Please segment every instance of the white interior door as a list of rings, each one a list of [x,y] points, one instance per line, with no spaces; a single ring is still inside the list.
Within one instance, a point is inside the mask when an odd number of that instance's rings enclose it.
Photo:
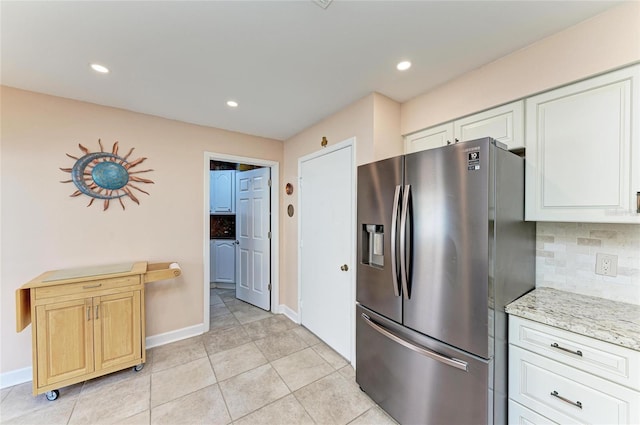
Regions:
[[[301,323],[343,356],[350,360],[352,351],[353,313],[354,308],[353,293],[353,239],[354,235],[353,176],[353,147],[349,145],[300,162],[300,316]]]
[[[236,236],[238,243],[238,248],[236,258],[236,298],[240,299],[266,310],[270,310],[270,190],[269,186],[270,168],[259,168],[253,170],[236,173]]]

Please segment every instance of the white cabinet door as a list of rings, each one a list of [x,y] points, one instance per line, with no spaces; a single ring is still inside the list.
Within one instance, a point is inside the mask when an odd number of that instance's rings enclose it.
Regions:
[[[433,127],[405,137],[405,153],[410,153],[430,149],[455,143],[487,137],[491,137],[507,145],[508,149],[520,148],[524,147],[524,101],[520,100],[512,103]]]
[[[222,213],[231,213],[235,212],[235,192],[234,188],[235,184],[235,170],[222,170],[220,171],[211,171],[211,191],[210,195],[211,205],[211,214]]]
[[[217,172],[212,170],[210,172],[210,186],[209,191],[210,209],[210,214],[214,214],[215,213],[214,208],[215,210],[215,174],[213,173]]]
[[[235,255],[236,247],[235,240],[214,240],[214,281],[224,283],[235,283],[235,261],[236,253]]]
[[[454,121],[454,142],[472,140],[487,137],[491,137],[502,143],[506,144],[509,149],[520,148],[524,148],[524,102],[521,100]]]
[[[525,216],[526,220],[545,221],[640,223],[640,216],[637,212],[637,194],[640,190],[640,88],[640,66],[633,66],[529,98],[526,102],[526,193]]]
[[[444,124],[429,128],[420,132],[409,135],[405,137],[405,153],[411,153],[424,150],[431,149],[450,144],[454,142],[453,133],[453,123],[449,122]]]

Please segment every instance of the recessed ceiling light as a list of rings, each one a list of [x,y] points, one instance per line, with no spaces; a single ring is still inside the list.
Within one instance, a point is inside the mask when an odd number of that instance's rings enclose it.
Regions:
[[[90,65],[93,70],[100,73],[109,73],[109,69],[106,67],[102,65],[95,63],[90,64]]]
[[[411,66],[411,62],[407,61],[402,61],[397,64],[397,69],[401,71],[404,71],[410,68]]]
[[[227,106],[231,107],[232,108],[237,108],[239,105],[236,101],[230,100],[226,102]]]

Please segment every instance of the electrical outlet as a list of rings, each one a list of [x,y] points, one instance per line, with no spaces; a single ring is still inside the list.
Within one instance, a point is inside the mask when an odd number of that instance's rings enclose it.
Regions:
[[[595,273],[601,275],[613,277],[617,276],[617,268],[618,256],[616,255],[597,253],[596,256],[596,269]]]

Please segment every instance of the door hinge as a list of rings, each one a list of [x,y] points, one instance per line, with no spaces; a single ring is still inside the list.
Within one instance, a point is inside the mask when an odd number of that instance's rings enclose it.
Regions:
[[[272,185],[272,180],[270,177],[268,180],[268,186],[271,187]]]
[[[271,291],[272,290],[272,286],[270,282],[268,285],[268,290]]]
[[[269,230],[267,237],[268,235],[268,239],[271,239],[272,238],[272,234]]]

